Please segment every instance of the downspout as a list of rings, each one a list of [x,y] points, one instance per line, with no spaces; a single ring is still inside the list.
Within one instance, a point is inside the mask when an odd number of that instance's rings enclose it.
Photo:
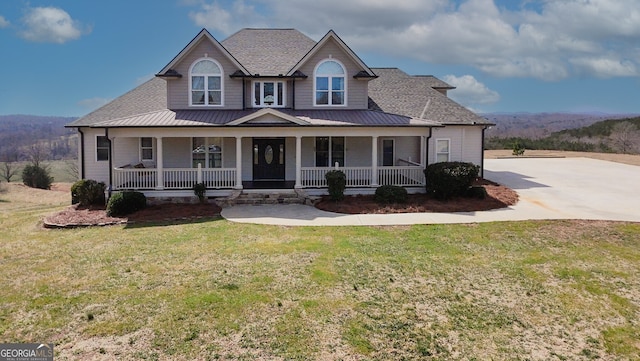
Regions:
[[[425,170],[429,163],[429,140],[431,139],[432,135],[432,127],[429,127],[429,134],[426,138],[425,155]]]
[[[295,110],[295,103],[296,99],[295,94],[295,77],[292,77],[292,110]]]
[[[84,156],[85,148],[85,135],[83,131],[82,131],[80,127],[76,128],[80,134],[80,150],[79,154],[80,160],[79,158],[80,168],[80,179],[84,179],[85,177],[85,154]]]
[[[108,142],[109,146],[109,160],[108,158],[109,176],[108,195],[110,198],[111,194],[113,181],[112,160],[113,156],[112,151],[112,142],[110,138],[109,137],[109,128],[105,128],[105,136]]]
[[[484,158],[485,142],[485,130],[489,127],[487,126],[483,126],[482,131],[482,136],[481,141],[482,145],[481,150],[481,171],[480,176],[483,180],[484,178],[484,162],[485,156]]]

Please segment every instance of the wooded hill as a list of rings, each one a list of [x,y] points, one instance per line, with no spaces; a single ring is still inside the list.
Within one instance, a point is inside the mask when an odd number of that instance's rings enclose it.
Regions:
[[[551,133],[550,135],[538,138],[521,136],[513,137],[487,137],[485,144],[485,149],[513,149],[516,144],[527,149],[561,150],[576,151],[623,153],[634,154],[640,154],[640,117],[612,119],[596,122],[588,126],[572,129],[567,129]]]
[[[44,157],[42,160],[53,160],[68,159],[77,157],[77,132],[73,129],[63,127],[77,118],[71,117],[38,116],[28,115],[0,115],[0,162],[12,162],[25,160],[29,158],[29,154],[37,147]]]

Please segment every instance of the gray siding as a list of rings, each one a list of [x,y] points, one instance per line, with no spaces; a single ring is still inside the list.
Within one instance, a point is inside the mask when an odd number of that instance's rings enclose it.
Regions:
[[[109,184],[109,161],[97,161],[96,150],[96,137],[99,135],[104,135],[104,129],[97,129],[83,128],[85,152],[84,156],[85,174],[85,179],[90,179]]]
[[[223,87],[224,93],[223,101],[224,109],[242,109],[242,79],[229,79],[229,75],[233,73],[238,69],[215,45],[204,38],[174,67],[176,71],[184,76],[179,79],[173,79],[167,80],[167,105],[169,109],[206,108],[220,109],[222,107],[189,107],[189,69],[194,62],[199,59],[205,57],[205,53],[210,58],[214,59],[221,64],[224,73],[222,77],[224,85]]]
[[[326,108],[333,109],[337,108],[346,109],[368,109],[368,80],[357,80],[353,78],[361,69],[343,50],[335,40],[329,38],[329,41],[310,58],[300,69],[309,78],[296,80],[296,109],[317,109]],[[323,106],[313,106],[314,80],[314,67],[321,61],[331,57],[340,61],[346,68],[347,98],[347,107]]]
[[[450,139],[450,161],[461,161],[473,163],[477,165],[481,165],[482,159],[482,127],[478,126],[460,126],[448,125],[444,128],[437,128],[433,130],[433,134],[429,142],[429,164],[436,162],[435,141],[438,139]]]

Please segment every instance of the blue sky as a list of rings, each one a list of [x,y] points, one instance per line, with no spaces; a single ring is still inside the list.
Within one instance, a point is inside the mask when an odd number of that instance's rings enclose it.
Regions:
[[[135,87],[160,71],[204,26],[220,41],[244,27],[296,28],[317,41],[331,28],[371,67],[398,67],[411,74],[432,74],[458,87],[449,95],[470,109],[480,112],[579,112],[640,113],[640,3],[636,0],[367,0],[246,0],[242,1],[204,0],[102,0],[88,1],[66,0],[2,0],[0,4],[0,68],[3,74],[0,84],[0,114],[22,114],[80,116]]]

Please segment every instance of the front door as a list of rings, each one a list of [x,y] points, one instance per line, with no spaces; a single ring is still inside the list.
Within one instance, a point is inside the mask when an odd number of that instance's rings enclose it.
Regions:
[[[285,180],[285,138],[253,138],[253,180]]]

